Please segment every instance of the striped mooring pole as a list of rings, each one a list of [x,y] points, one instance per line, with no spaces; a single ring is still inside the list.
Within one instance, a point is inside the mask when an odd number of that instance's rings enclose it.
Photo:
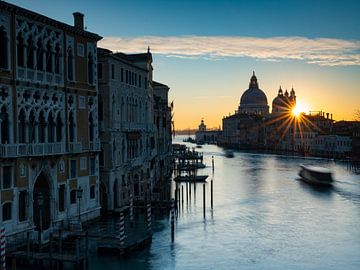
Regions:
[[[134,195],[130,194],[130,221],[132,222],[134,218],[133,217],[133,196]]]
[[[151,212],[151,205],[149,202],[147,205],[147,229],[148,233],[152,234],[151,233],[152,227]]]
[[[124,214],[122,213],[120,213],[119,228],[119,235],[120,245],[123,246],[125,245],[125,225]]]
[[[170,215],[171,231],[171,242],[174,242],[174,235],[175,219],[175,203],[174,199],[171,199],[170,206]]]
[[[0,230],[0,237],[1,259],[1,265],[3,270],[7,269],[6,268],[5,251],[6,242],[5,227],[2,226]]]

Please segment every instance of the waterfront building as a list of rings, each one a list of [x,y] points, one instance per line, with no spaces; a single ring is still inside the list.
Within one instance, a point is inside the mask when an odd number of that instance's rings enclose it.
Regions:
[[[318,135],[313,139],[312,152],[314,154],[318,156],[327,157],[344,157],[349,156],[352,151],[352,138],[348,136],[330,135]]]
[[[170,163],[169,158],[171,147],[170,124],[170,114],[167,102],[168,87],[152,80],[153,71],[152,62],[152,56],[149,49],[146,53],[134,54],[114,53],[105,49],[98,49],[99,98],[99,120],[101,144],[100,164],[101,178],[100,194],[101,198],[101,204],[104,210],[117,210],[127,205],[131,194],[135,201],[143,201],[149,199],[158,188],[157,179],[169,175],[168,168]],[[162,170],[157,170],[158,166]]]
[[[89,220],[98,216],[100,211],[98,188],[99,184],[98,169],[98,153],[100,146],[98,138],[97,101],[97,43],[101,37],[84,29],[83,13],[74,13],[74,27],[36,13],[2,1],[0,5],[0,158],[1,206],[0,217],[8,237],[20,236],[26,232],[35,230],[40,237],[47,238],[54,228],[67,228],[80,225],[79,221]]]
[[[195,140],[197,144],[201,144],[205,143],[212,144],[217,144],[218,138],[220,134],[221,136],[221,130],[207,130],[206,126],[203,119],[202,119],[197,131],[195,133]]]
[[[156,147],[156,158],[154,164],[154,174],[151,193],[151,199],[156,200],[165,201],[170,199],[170,186],[171,182],[169,180],[171,177],[173,165],[172,162],[172,129],[171,120],[172,106],[168,106],[168,93],[170,89],[167,85],[154,81],[153,82],[154,104],[155,137]]]

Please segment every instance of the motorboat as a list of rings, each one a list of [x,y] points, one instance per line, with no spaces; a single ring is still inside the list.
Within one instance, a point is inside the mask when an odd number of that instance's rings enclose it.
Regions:
[[[234,156],[234,152],[230,149],[226,149],[225,152],[225,156],[229,158],[233,158]]]
[[[302,179],[304,181],[311,184],[320,185],[331,185],[333,181],[332,173],[329,169],[321,167],[315,166],[300,165],[300,168],[299,175]]]

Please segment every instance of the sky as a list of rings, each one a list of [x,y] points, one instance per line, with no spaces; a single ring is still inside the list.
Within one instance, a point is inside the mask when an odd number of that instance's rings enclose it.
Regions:
[[[87,30],[98,34],[104,37],[97,46],[129,53],[145,52],[149,45],[153,56],[154,80],[170,86],[169,101],[174,100],[174,117],[176,129],[196,128],[202,118],[209,128],[221,126],[222,118],[233,113],[238,107],[241,95],[247,89],[252,72],[255,71],[260,88],[266,93],[270,108],[280,86],[284,90],[294,88],[298,102],[302,104],[305,112],[322,110],[333,114],[335,120],[353,120],[355,111],[360,109],[360,1],[345,0],[341,1],[323,0],[312,1],[304,0],[274,1],[184,0],[149,1],[123,0],[114,1],[72,0],[53,1],[45,0],[18,0],[9,2],[72,25],[73,21],[72,12],[79,11],[84,13]]]

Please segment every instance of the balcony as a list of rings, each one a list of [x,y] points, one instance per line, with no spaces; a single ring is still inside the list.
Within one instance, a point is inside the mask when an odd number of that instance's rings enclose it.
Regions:
[[[65,150],[64,143],[60,142],[58,143],[45,143],[23,144],[11,144],[1,145],[0,148],[0,157],[12,158],[26,156],[35,156],[54,155],[61,154],[65,153]]]
[[[51,72],[47,72],[39,70],[32,69],[24,67],[17,67],[17,78],[20,80],[30,81],[34,83],[43,83],[51,85],[63,85],[63,74],[59,74]]]
[[[68,152],[71,153],[78,153],[82,152],[83,149],[82,144],[81,142],[69,142],[68,145]]]

